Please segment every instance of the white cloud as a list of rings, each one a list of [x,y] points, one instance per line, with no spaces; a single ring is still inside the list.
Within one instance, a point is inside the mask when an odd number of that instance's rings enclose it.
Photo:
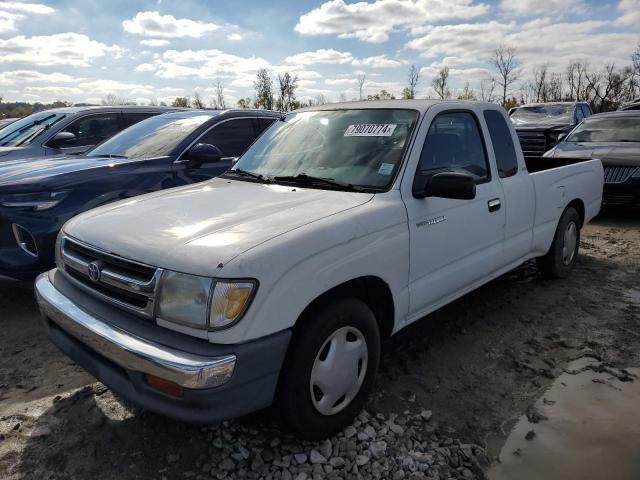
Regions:
[[[26,18],[30,14],[50,14],[56,11],[52,8],[42,4],[26,3],[10,1],[0,1],[0,33],[5,33],[17,30],[17,22]]]
[[[189,19],[178,19],[172,15],[162,15],[156,11],[147,11],[143,12],[138,12],[133,19],[123,21],[122,25],[125,31],[129,33],[145,36],[171,38],[188,37],[197,38],[201,37],[206,33],[218,30],[220,26],[213,23],[206,23]]]
[[[232,33],[227,35],[227,39],[233,41],[240,41],[244,38],[243,37],[241,34],[237,33]]]
[[[44,73],[32,70],[17,70],[17,71],[0,72],[0,84],[7,85],[15,84],[16,85],[20,85],[26,83],[70,83],[78,81],[76,77],[58,72],[50,73]]]
[[[378,55],[359,59],[354,59],[352,63],[355,66],[361,67],[380,68],[394,68],[399,67],[407,63],[406,61],[402,60],[389,59],[387,55]]]
[[[155,68],[153,64],[148,63],[144,63],[139,65],[134,69],[137,72],[151,72],[155,71]]]
[[[348,52],[342,52],[332,49],[317,49],[319,50],[299,53],[285,58],[285,62],[295,64],[303,65],[316,64],[320,64],[324,63],[329,64],[339,64],[350,63],[354,60],[352,54]]]
[[[618,5],[618,9],[622,15],[617,19],[616,24],[624,26],[635,26],[637,27],[640,23],[640,0],[621,0]]]
[[[110,53],[119,56],[123,50],[116,46],[110,46],[94,40],[83,34],[73,33],[60,33],[52,35],[26,37],[21,35],[4,40],[0,38],[0,63],[17,62],[35,65],[55,65],[88,66],[95,59]]]
[[[501,0],[500,5],[500,9],[506,13],[517,16],[526,16],[549,15],[555,16],[570,12],[574,13],[578,12],[582,12],[585,7],[581,0]]]
[[[161,39],[146,39],[140,41],[140,44],[143,45],[150,47],[160,47],[169,45],[171,42],[167,40]]]
[[[57,86],[29,86],[24,89],[25,92],[38,95],[39,96],[46,96],[50,98],[55,98],[59,99],[66,98],[84,93],[84,91],[80,88],[75,87]]]
[[[348,4],[343,0],[329,0],[318,7],[301,16],[295,29],[298,33],[311,35],[328,34],[338,35],[341,39],[353,37],[366,42],[379,43],[387,41],[390,33],[396,30],[430,22],[451,19],[468,19],[480,16],[488,12],[489,8],[486,4],[474,4],[474,0],[376,0],[372,2],[362,1]]]

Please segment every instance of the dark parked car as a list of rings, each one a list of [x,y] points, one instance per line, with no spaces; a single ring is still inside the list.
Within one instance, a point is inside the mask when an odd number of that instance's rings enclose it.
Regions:
[[[27,279],[51,267],[54,262],[54,245],[57,234],[66,221],[79,213],[107,203],[163,189],[206,180],[224,173],[263,130],[276,120],[279,114],[263,110],[186,111],[163,114],[137,123],[81,156],[69,156],[21,160],[0,164],[0,274],[17,278]]]
[[[582,158],[596,158],[601,159],[604,167],[604,186],[603,205],[630,206],[640,207],[640,111],[634,110],[628,110],[595,115],[585,120],[573,131],[544,156],[561,159]]]
[[[13,123],[18,120],[20,119],[18,118],[4,118],[0,119],[0,129],[2,129]]]
[[[0,131],[0,162],[25,158],[82,153],[128,127],[149,117],[177,109],[169,107],[143,107],[131,106],[109,107],[95,106],[97,107],[73,107],[54,109],[38,112],[11,123]]]
[[[527,104],[510,111],[510,117],[515,127],[526,161],[537,160],[547,151],[556,145],[559,136],[569,132],[584,119],[594,114],[587,102],[557,102],[555,103],[541,103]]]
[[[631,101],[620,106],[619,110],[640,110],[640,97]]]

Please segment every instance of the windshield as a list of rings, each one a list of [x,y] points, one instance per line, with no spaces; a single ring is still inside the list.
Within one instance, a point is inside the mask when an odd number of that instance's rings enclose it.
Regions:
[[[621,117],[615,118],[593,118],[583,121],[570,135],[566,140],[568,142],[579,142],[583,143],[600,142],[640,142],[640,118],[636,117]]]
[[[252,146],[242,157],[231,172],[236,169],[279,181],[279,177],[307,177],[308,186],[327,186],[327,184],[314,184],[308,181],[309,177],[329,180],[347,185],[378,190],[389,187],[400,164],[405,147],[418,117],[414,110],[363,109],[356,110],[315,111],[290,114],[272,125]]]
[[[511,119],[516,122],[531,122],[550,119],[562,121],[567,120],[572,121],[574,106],[573,104],[545,104],[543,105],[535,105],[518,107],[511,115]]]
[[[66,114],[43,111],[43,112],[36,113],[14,122],[4,128],[0,132],[0,146],[9,147],[23,146],[29,144],[53,125],[66,117]]]
[[[119,133],[90,151],[89,157],[102,156],[134,157],[143,159],[154,158],[170,155],[181,142],[191,133],[211,118],[208,114],[185,118],[177,118],[173,116],[161,116],[152,117],[135,124]]]

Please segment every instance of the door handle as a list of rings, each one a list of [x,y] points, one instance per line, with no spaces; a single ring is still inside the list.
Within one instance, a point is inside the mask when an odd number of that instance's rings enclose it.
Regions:
[[[488,208],[489,212],[494,212],[500,209],[501,207],[501,203],[500,199],[496,198],[488,201]]]

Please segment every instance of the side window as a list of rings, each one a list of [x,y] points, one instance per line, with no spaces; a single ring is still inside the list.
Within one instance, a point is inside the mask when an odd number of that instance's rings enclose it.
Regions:
[[[260,134],[275,122],[276,118],[268,117],[262,117],[257,119],[258,125],[258,135]]]
[[[77,142],[72,146],[93,146],[114,135],[120,131],[118,113],[108,113],[104,114],[90,115],[81,118],[73,122],[62,131],[72,133],[76,136]]]
[[[506,178],[515,175],[518,169],[517,155],[510,130],[502,114],[495,110],[485,110],[483,114],[488,128],[496,159],[498,171],[500,178]]]
[[[578,123],[582,121],[585,117],[583,110],[581,105],[577,105],[579,106],[576,106],[576,120]]]
[[[488,163],[484,146],[478,124],[474,116],[467,112],[452,112],[437,115],[430,126],[421,155],[418,169],[421,174],[441,170],[463,170],[475,177],[478,184],[489,179]]]
[[[583,112],[584,118],[586,118],[592,115],[592,113],[589,107],[585,105],[581,105],[582,110]]]
[[[149,112],[124,112],[122,115],[122,122],[121,129],[125,129],[132,125],[141,121],[154,115]]]
[[[229,120],[215,126],[208,132],[198,140],[198,143],[207,143],[218,147],[222,152],[224,157],[239,157],[253,142],[256,137],[256,134],[253,125],[253,120],[249,118],[243,118]]]

